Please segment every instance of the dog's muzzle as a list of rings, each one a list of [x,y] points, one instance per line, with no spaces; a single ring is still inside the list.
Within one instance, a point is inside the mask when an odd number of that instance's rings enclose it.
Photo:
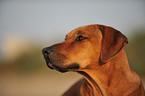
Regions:
[[[64,65],[65,59],[66,61],[66,56],[53,50],[53,48],[51,47],[46,47],[48,48],[44,48],[42,51],[43,54],[48,67],[51,69],[56,69],[57,71],[64,72],[68,71],[68,70],[67,66]]]
[[[51,47],[46,47],[48,48],[44,48],[42,51],[43,54],[47,65],[50,69],[54,69],[53,65],[51,63],[49,56],[53,50]]]
[[[79,64],[75,63],[69,64],[70,65],[65,65],[66,62],[64,61],[68,58],[66,56],[53,50],[53,48],[51,47],[46,47],[48,48],[44,48],[42,51],[43,54],[47,65],[50,69],[56,69],[58,71],[62,72],[66,72],[70,70],[80,69],[78,68],[80,68]]]

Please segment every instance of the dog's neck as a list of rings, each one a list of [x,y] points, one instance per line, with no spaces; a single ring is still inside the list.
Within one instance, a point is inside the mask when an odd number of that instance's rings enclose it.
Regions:
[[[140,79],[136,77],[135,73],[130,67],[128,63],[127,57],[125,52],[123,48],[117,55],[113,57],[110,61],[103,65],[101,65],[100,64],[99,69],[97,65],[95,69],[95,65],[93,65],[87,69],[83,69],[83,71],[78,72],[85,77],[84,78],[87,80],[83,83],[81,90],[82,95],[83,93],[85,90],[85,93],[84,93],[85,95],[87,91],[86,90],[92,91],[92,95],[88,95],[90,96],[97,96],[116,95],[120,94],[122,92],[118,93],[118,89],[121,88],[125,90],[130,87],[134,85],[131,84],[135,84],[139,83]],[[133,82],[128,82],[128,81],[132,81]],[[135,89],[130,90],[131,91]],[[114,61],[117,60],[119,61]],[[121,65],[120,63],[121,61]],[[115,79],[115,83],[114,81]],[[128,94],[127,92],[126,94]],[[121,57],[123,58],[120,58]],[[116,60],[113,60],[114,59]],[[132,80],[129,80],[130,79]],[[125,93],[124,94],[125,96]]]

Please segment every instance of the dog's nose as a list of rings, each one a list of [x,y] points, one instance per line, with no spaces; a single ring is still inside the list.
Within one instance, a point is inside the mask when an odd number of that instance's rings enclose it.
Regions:
[[[52,47],[48,47],[43,49],[42,48],[42,52],[44,55],[48,55],[53,51]]]

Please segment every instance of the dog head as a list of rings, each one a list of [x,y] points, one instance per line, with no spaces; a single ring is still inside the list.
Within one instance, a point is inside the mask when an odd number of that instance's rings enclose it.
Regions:
[[[79,71],[79,70],[87,68],[92,65],[100,66],[100,62],[101,64],[105,64],[107,62],[117,54],[127,43],[127,39],[122,33],[115,29],[114,28],[102,25],[95,24],[93,25],[89,25],[80,27],[75,29],[66,35],[65,40],[64,42],[53,45],[49,47],[43,49],[42,52],[49,68],[58,70],[58,71],[63,72],[70,71],[68,70],[75,71]]]

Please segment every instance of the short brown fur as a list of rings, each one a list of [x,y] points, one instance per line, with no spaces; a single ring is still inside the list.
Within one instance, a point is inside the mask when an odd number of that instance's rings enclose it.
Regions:
[[[128,43],[127,39],[122,33],[112,27],[96,24],[93,25],[89,25],[80,27],[72,31],[68,34],[67,34],[64,42],[43,49],[43,53],[47,63],[50,68],[55,69],[62,72],[70,71],[74,71],[77,72],[83,76],[84,78],[79,81],[74,85],[66,92],[62,95],[65,96],[144,96],[144,89],[141,80],[137,74],[130,68],[125,51],[124,50],[124,46]],[[49,53],[48,51],[49,48]]]

